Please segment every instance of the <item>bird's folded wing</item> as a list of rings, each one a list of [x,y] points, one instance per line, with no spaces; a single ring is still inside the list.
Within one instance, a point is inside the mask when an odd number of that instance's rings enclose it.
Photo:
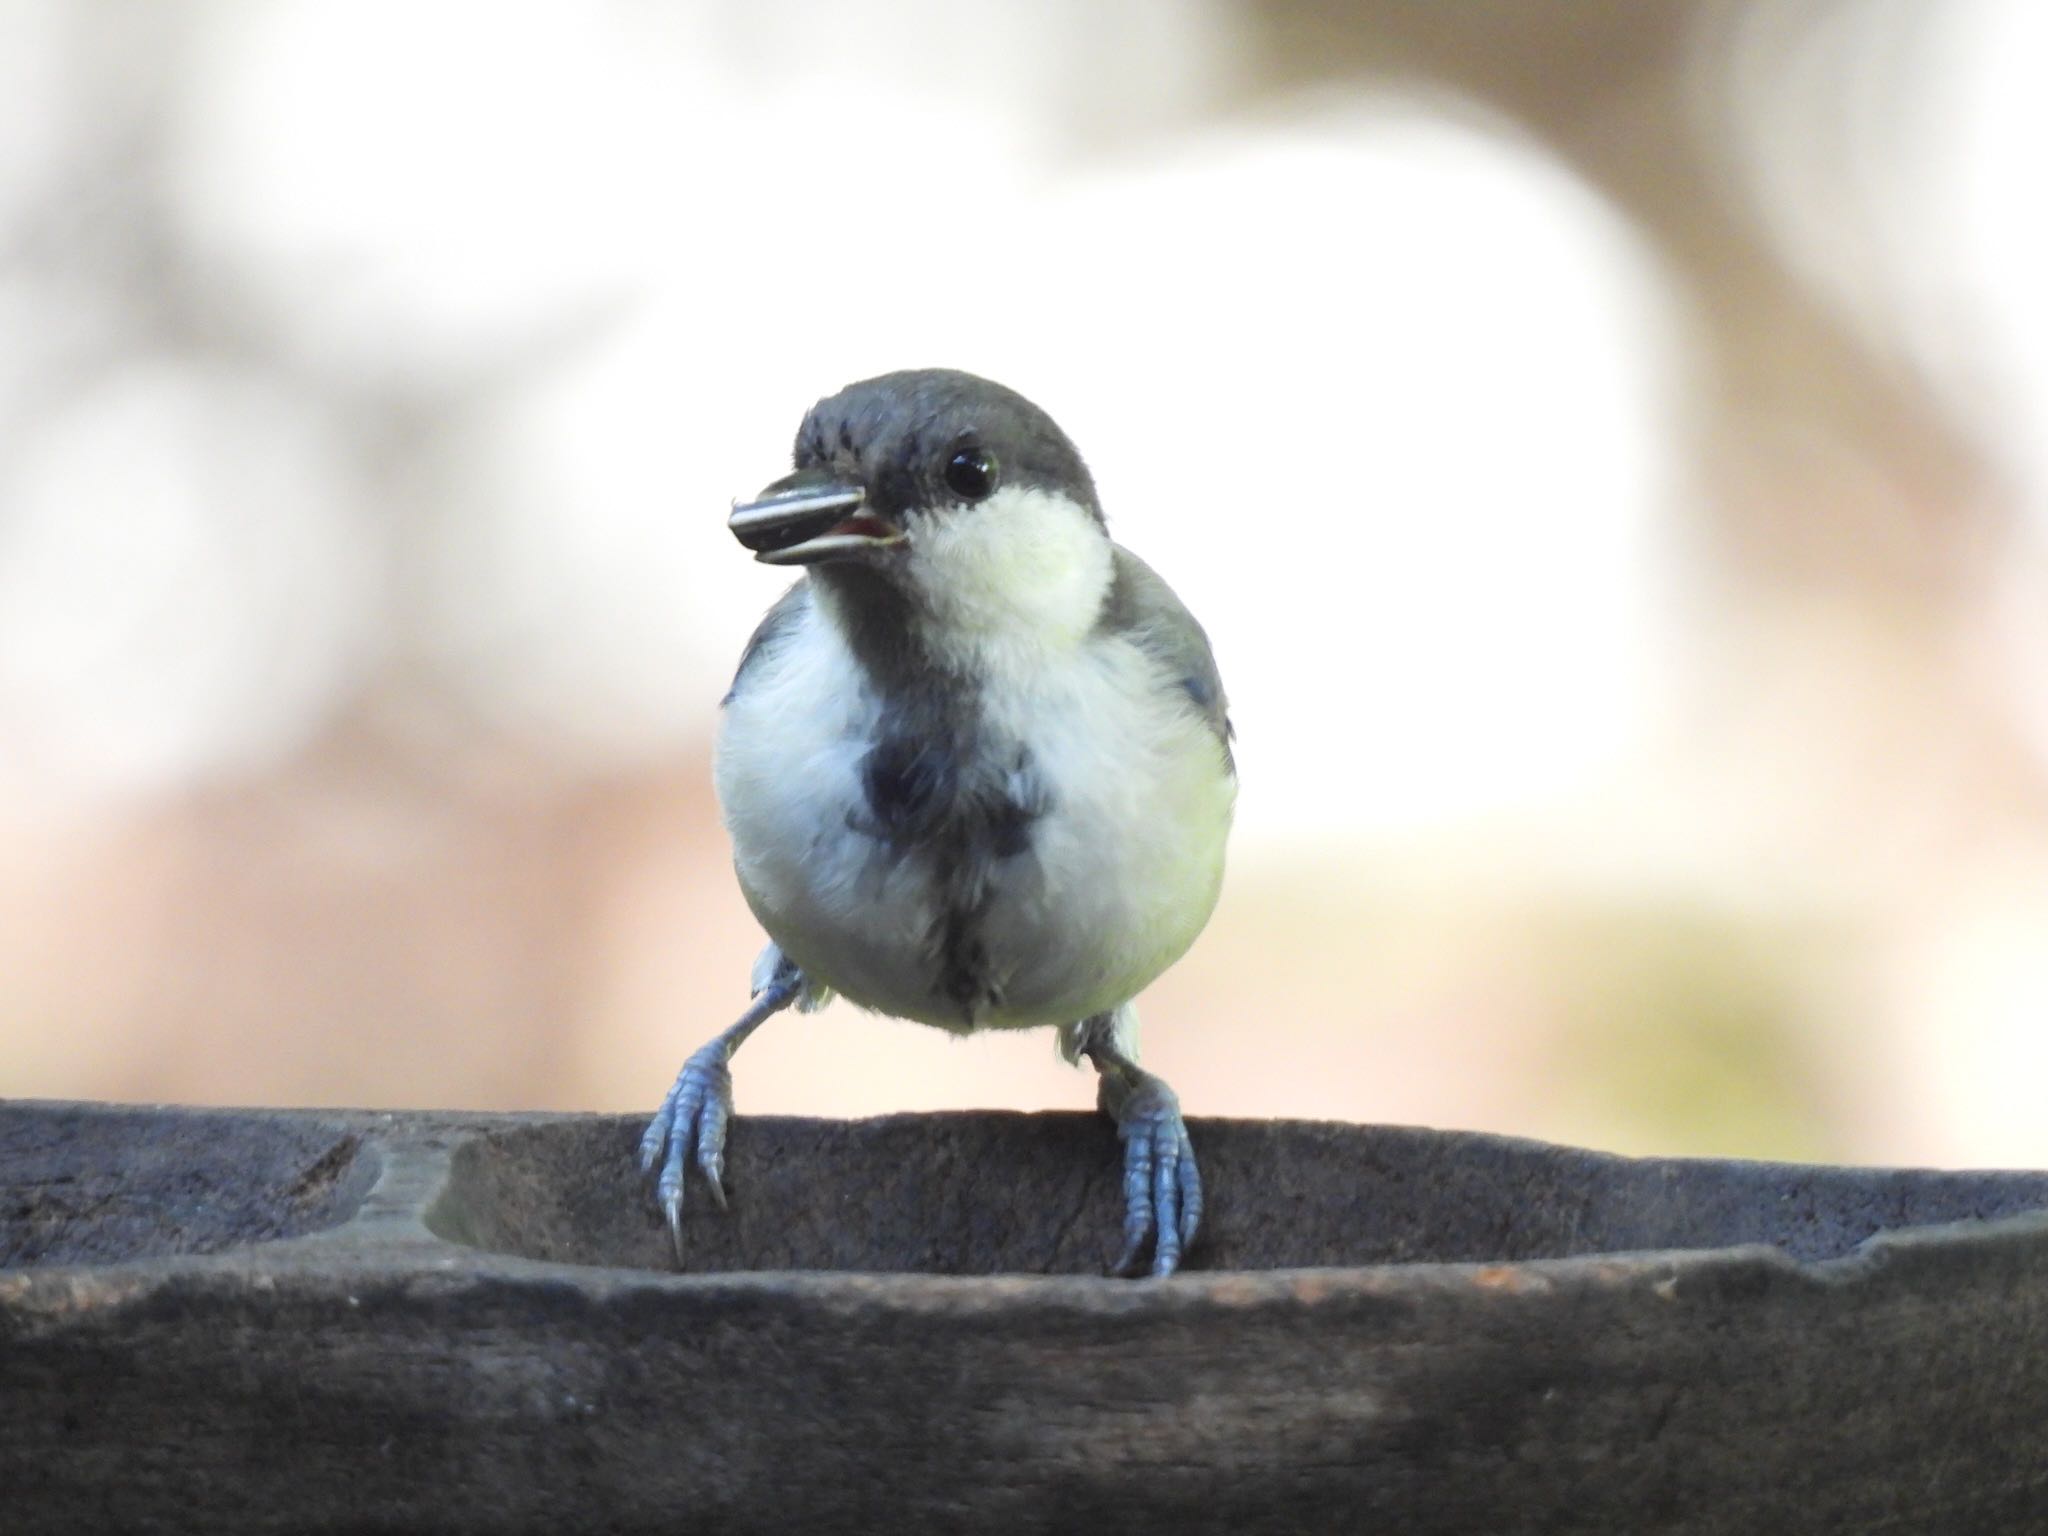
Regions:
[[[1165,582],[1135,555],[1117,545],[1112,583],[1099,627],[1105,632],[1122,635],[1161,663],[1214,730],[1229,761],[1232,731],[1227,712],[1227,697],[1205,631]]]

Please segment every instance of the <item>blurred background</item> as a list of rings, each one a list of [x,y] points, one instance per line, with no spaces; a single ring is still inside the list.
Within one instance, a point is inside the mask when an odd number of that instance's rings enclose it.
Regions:
[[[2048,11],[2026,0],[1080,0],[978,7],[946,0],[132,5],[0,0],[0,1094],[225,1103],[652,1109],[684,1055],[738,1012],[759,937],[734,886],[708,778],[715,708],[749,628],[787,578],[750,563],[722,528],[727,504],[778,475],[810,401],[871,372],[943,364],[993,375],[1048,407],[1090,456],[1116,533],[1161,570],[1208,625],[1235,703],[1244,791],[1224,901],[1204,939],[1143,1001],[1146,1055],[1196,1113],[1438,1123],[1645,1152],[2048,1165],[2048,208],[2041,191]],[[738,1060],[742,1113],[1093,1104],[1044,1033],[963,1041],[838,1007],[764,1029]]]

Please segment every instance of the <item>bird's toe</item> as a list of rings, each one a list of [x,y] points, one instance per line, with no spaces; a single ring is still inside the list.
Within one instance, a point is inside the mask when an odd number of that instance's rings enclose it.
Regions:
[[[645,1173],[658,1171],[656,1195],[667,1224],[679,1268],[683,1259],[682,1221],[688,1164],[693,1155],[718,1205],[727,1205],[722,1181],[726,1133],[731,1113],[731,1074],[722,1055],[708,1047],[689,1058],[643,1136],[640,1148],[640,1166]]]
[[[1162,1081],[1146,1075],[1123,1102],[1118,1127],[1125,1144],[1123,1249],[1112,1271],[1118,1274],[1134,1274],[1149,1242],[1152,1250],[1151,1275],[1161,1279],[1175,1272],[1198,1230],[1202,1206],[1201,1179],[1176,1096]]]

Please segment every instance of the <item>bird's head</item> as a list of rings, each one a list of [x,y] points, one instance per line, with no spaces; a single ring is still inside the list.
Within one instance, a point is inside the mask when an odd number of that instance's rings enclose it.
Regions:
[[[811,407],[795,439],[793,471],[732,511],[728,526],[763,564],[817,567],[821,576],[858,570],[917,600],[919,608],[972,626],[1017,605],[1091,611],[1108,579],[1110,548],[1092,478],[1074,445],[1046,413],[1012,390],[961,371],[930,369],[891,373],[851,385]]]
[[[851,385],[811,407],[797,435],[791,473],[733,509],[728,526],[766,564],[805,565],[852,560],[897,559],[943,524],[968,517],[999,518],[1030,497],[1064,497],[1099,525],[1102,517],[1091,478],[1076,448],[1047,414],[1012,390],[961,371],[930,369],[891,373]]]

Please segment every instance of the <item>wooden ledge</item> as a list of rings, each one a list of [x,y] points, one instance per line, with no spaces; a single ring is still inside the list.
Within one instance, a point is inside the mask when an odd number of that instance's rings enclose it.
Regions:
[[[836,1122],[741,1117],[730,1144],[730,1213],[699,1197],[686,1223],[691,1273],[677,1274],[633,1159],[640,1123],[616,1117],[161,1109],[0,1104],[0,1472],[9,1529],[733,1530],[1516,1531],[1796,1533],[1885,1527],[2038,1533],[2048,1512],[2048,1174],[1862,1170],[1714,1161],[1639,1161],[1480,1135],[1307,1123],[1195,1121],[1211,1214],[1187,1273],[1163,1284],[1099,1278],[1118,1236],[1115,1137],[1097,1116],[986,1113]]]

